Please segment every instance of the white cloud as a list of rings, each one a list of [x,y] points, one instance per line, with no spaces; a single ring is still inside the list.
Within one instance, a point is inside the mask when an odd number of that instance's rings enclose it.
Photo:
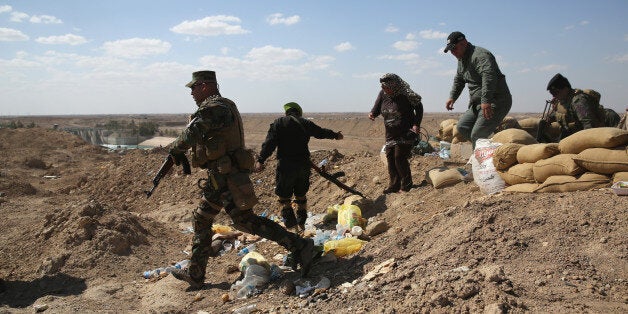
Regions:
[[[420,57],[418,56],[420,55],[413,53],[409,54],[391,55],[385,55],[378,58],[379,59],[391,60],[404,61],[409,61],[416,60]]]
[[[541,66],[537,68],[538,71],[545,72],[553,72],[563,70],[567,68],[565,65],[555,64],[548,64],[550,65]]]
[[[427,39],[442,39],[447,38],[448,34],[439,31],[435,31],[431,29],[427,30],[423,30],[419,32],[419,34],[422,38]]]
[[[405,37],[406,40],[414,40],[416,39],[416,35],[412,33],[408,33]]]
[[[283,24],[286,25],[292,25],[297,23],[301,20],[299,15],[295,15],[288,17],[284,17],[282,13],[274,13],[267,17],[266,21],[271,25]]]
[[[419,72],[425,69],[431,68],[431,69],[439,67],[440,63],[431,59],[426,59],[415,53],[407,53],[409,54],[390,55],[386,55],[378,57],[378,59],[387,60],[400,61],[412,68],[415,72]]]
[[[370,73],[356,74],[352,75],[352,77],[362,79],[366,79],[370,80],[375,79],[379,79],[382,75],[383,77],[384,73],[376,72],[372,72]]]
[[[8,5],[1,5],[0,8],[0,13],[10,12],[12,11],[12,7]]]
[[[628,62],[628,54],[623,54],[625,55],[617,55],[610,58],[610,61],[613,62],[624,63]]]
[[[79,45],[83,44],[88,42],[84,37],[78,35],[70,34],[66,34],[61,36],[38,37],[35,41],[42,44],[58,44]]]
[[[11,18],[9,19],[13,22],[21,22],[24,20],[29,18],[29,15],[25,13],[16,11],[11,13]]]
[[[200,60],[200,64],[205,67],[214,69],[221,72],[223,77],[240,77],[255,81],[260,80],[271,80],[276,81],[300,79],[305,79],[309,78],[312,72],[317,71],[326,70],[335,59],[330,56],[312,56],[301,50],[297,49],[284,48],[271,46],[266,46],[252,49],[242,58],[211,55],[204,56]]]
[[[33,16],[30,18],[30,22],[34,23],[51,24],[59,24],[63,23],[61,20],[53,16],[45,15],[39,15],[37,16]]]
[[[344,42],[335,46],[334,49],[339,52],[343,52],[355,49],[351,43],[349,42]]]
[[[399,29],[391,24],[390,24],[386,27],[385,32],[394,33],[399,31]]]
[[[586,20],[582,20],[584,21],[579,22],[579,25],[584,26],[588,25],[590,22]]]
[[[254,48],[250,50],[246,57],[261,62],[275,63],[292,60],[297,60],[303,58],[307,54],[301,50],[297,49],[287,49],[268,45],[260,48]]]
[[[518,73],[528,73],[532,71],[530,68],[524,68],[520,70],[519,69]]]
[[[192,35],[203,36],[233,35],[250,33],[250,31],[242,28],[240,24],[241,20],[239,18],[232,16],[219,15],[215,16],[209,16],[199,20],[189,21],[185,21],[169,29],[175,33]]]
[[[131,39],[120,40],[111,42],[105,42],[102,47],[108,55],[126,58],[140,58],[146,56],[166,53],[171,49],[171,44],[158,39],[131,38]]]
[[[569,26],[565,26],[564,29],[565,30],[570,30],[575,28],[575,26],[573,25],[567,25]]]
[[[29,36],[25,35],[25,34],[18,30],[6,28],[0,28],[0,41],[25,41],[29,40]]]
[[[227,47],[222,47],[220,50],[223,55],[227,55],[229,53],[230,49]]]
[[[409,41],[398,41],[393,44],[393,47],[398,50],[403,51],[409,51],[414,50],[418,47],[418,43],[415,41],[407,40]]]

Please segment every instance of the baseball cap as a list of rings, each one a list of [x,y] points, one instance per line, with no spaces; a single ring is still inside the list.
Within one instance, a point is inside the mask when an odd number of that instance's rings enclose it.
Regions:
[[[197,82],[217,82],[216,77],[216,73],[213,71],[196,71],[198,72],[193,72],[192,76],[192,80],[188,83],[187,82],[186,87],[191,87]]]
[[[465,39],[465,35],[459,31],[455,31],[451,33],[450,34],[447,39],[447,43],[445,48],[444,51],[446,53],[450,50],[452,50],[458,42]]]

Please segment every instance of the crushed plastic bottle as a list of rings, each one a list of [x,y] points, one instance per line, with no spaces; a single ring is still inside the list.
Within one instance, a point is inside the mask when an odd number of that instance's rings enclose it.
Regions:
[[[255,304],[250,304],[236,309],[231,313],[235,314],[247,314],[252,313],[257,310],[257,304],[253,303]]]
[[[146,279],[160,277],[165,275],[163,274],[170,274],[173,270],[178,269],[186,269],[189,265],[189,260],[186,259],[179,262],[174,265],[169,266],[165,267],[161,267],[156,269],[143,272],[142,276]]]
[[[328,163],[328,159],[327,158],[323,159],[320,163],[319,161],[318,167],[321,168],[325,167]]]
[[[255,251],[256,247],[255,248],[255,244],[252,243],[241,249],[237,254],[237,256],[241,257],[252,251]]]

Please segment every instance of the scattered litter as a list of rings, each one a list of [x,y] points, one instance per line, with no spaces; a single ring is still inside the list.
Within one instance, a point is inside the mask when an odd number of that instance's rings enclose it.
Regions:
[[[369,281],[376,277],[389,272],[396,266],[395,260],[396,259],[392,258],[390,259],[385,261],[376,266],[373,270],[366,274],[362,279],[362,281]]]
[[[44,175],[43,178],[46,179],[56,179],[60,178],[59,176],[51,175]]]

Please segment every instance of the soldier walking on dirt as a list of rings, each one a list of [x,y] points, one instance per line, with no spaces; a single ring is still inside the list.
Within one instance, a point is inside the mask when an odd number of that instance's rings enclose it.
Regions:
[[[285,116],[278,118],[271,124],[255,165],[255,170],[260,171],[264,169],[264,161],[277,149],[276,185],[275,193],[278,197],[281,208],[281,212],[286,228],[291,228],[297,226],[304,231],[307,216],[307,199],[306,195],[310,186],[311,164],[308,144],[311,137],[322,139],[334,139],[339,140],[343,139],[343,134],[318,126],[313,122],[302,117],[303,113],[302,109],[296,102],[290,102],[284,105]],[[291,205],[293,195],[296,206],[296,217]]]
[[[408,83],[395,74],[389,72],[380,78],[381,89],[373,107],[369,114],[369,119],[373,121],[377,116],[382,115],[384,119],[386,141],[385,148],[387,163],[387,168],[390,180],[388,187],[383,192],[384,194],[395,193],[402,191],[409,191],[413,185],[410,166],[408,160],[411,154],[412,146],[417,138],[423,116],[423,107],[420,96],[411,89]]]
[[[505,80],[505,75],[501,72],[493,54],[484,48],[473,45],[467,41],[463,33],[455,31],[448,36],[445,53],[449,52],[458,59],[457,72],[455,76],[449,98],[446,102],[446,109],[449,111],[454,109],[454,104],[467,83],[469,89],[470,99],[467,111],[459,119],[457,126],[459,133],[472,142],[473,148],[478,138],[487,138],[503,120],[510,110],[512,105],[512,98]]]
[[[232,101],[220,95],[215,71],[199,71],[192,74],[192,81],[185,86],[191,88],[191,94],[199,109],[191,116],[191,121],[178,138],[173,142],[170,154],[177,165],[181,163],[187,150],[191,149],[192,166],[199,167],[207,170],[208,177],[202,187],[203,196],[193,213],[194,221],[194,233],[190,266],[184,270],[176,270],[172,273],[175,278],[188,282],[192,288],[198,289],[204,284],[206,269],[209,257],[217,254],[211,247],[214,217],[224,208],[232,220],[236,228],[245,232],[258,235],[276,242],[294,254],[295,262],[301,266],[302,275],[306,276],[312,263],[314,243],[311,239],[304,239],[288,231],[278,224],[268,219],[255,215],[251,210],[258,202],[249,175],[254,166],[254,157],[245,147],[242,120],[236,104]]]

